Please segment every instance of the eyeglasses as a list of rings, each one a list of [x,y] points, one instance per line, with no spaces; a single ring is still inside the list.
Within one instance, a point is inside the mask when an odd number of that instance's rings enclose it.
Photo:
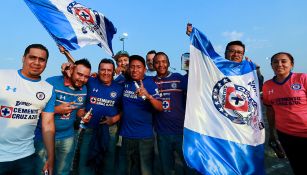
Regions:
[[[236,53],[240,55],[244,55],[244,52],[243,51],[235,50],[228,50],[226,51],[232,54],[235,54]]]

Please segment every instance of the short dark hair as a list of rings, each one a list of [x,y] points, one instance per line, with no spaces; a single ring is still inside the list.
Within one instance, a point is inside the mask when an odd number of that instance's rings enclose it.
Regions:
[[[31,48],[35,48],[40,49],[45,51],[47,56],[47,60],[49,57],[49,51],[48,50],[44,45],[40,44],[32,44],[28,46],[27,47],[24,52],[24,56],[23,54],[24,57],[29,53]]]
[[[150,50],[146,55],[152,54],[156,54],[157,52],[154,50]]]
[[[294,65],[294,59],[292,55],[290,53],[286,52],[279,52],[275,54],[271,57],[271,65],[275,57],[282,54],[287,55],[293,65]]]
[[[108,64],[112,64],[113,66],[113,71],[115,71],[115,65],[112,59],[105,58],[101,59],[101,60],[98,67],[98,72],[100,68],[100,65],[104,63]]]
[[[91,69],[91,65],[89,61],[87,60],[89,59],[84,58],[76,61],[75,61],[74,65],[82,65],[90,69]]]
[[[237,41],[232,41],[227,44],[225,52],[226,53],[229,47],[233,45],[238,45],[242,47],[243,47],[243,53],[245,53],[245,46],[242,41],[236,40]]]
[[[143,62],[141,63],[145,66],[143,67],[146,67],[145,62],[145,60],[142,56],[138,55],[133,55],[129,57],[129,65],[133,60],[137,60],[141,62]]]
[[[170,65],[169,59],[167,54],[163,52],[157,52],[154,57],[153,59],[153,63],[155,63],[155,61],[159,55],[165,56],[167,60],[168,64],[169,67]]]

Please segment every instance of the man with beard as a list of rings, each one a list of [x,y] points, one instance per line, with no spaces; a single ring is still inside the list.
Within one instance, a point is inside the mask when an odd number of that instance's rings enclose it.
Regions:
[[[86,98],[87,90],[85,85],[89,78],[91,70],[91,65],[87,59],[80,59],[74,63],[73,67],[74,68],[70,69],[69,77],[64,80],[64,76],[56,76],[48,78],[46,81],[51,84],[54,88],[56,95],[56,99],[54,111],[55,113],[55,125],[56,129],[55,138],[55,174],[60,175],[68,175],[70,171],[71,163],[73,159],[74,149],[74,122],[77,116],[81,117],[84,116],[84,105]],[[37,166],[41,166],[45,161],[46,157],[44,145],[41,139],[41,122],[39,121],[38,125],[35,132],[35,144],[36,152],[38,156],[37,162]],[[89,119],[81,119],[85,121],[83,122],[88,122]],[[37,170],[36,174],[41,174],[41,172]]]

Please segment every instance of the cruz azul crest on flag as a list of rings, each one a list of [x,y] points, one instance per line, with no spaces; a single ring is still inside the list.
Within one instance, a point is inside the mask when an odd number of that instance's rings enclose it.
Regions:
[[[222,115],[226,117],[234,123],[239,124],[246,124],[250,126],[254,129],[264,129],[264,124],[259,119],[259,115],[258,106],[257,102],[251,97],[249,90],[242,86],[234,84],[228,77],[224,77],[224,78],[217,82],[213,89],[212,94],[212,100],[216,108]]]
[[[184,130],[183,152],[187,164],[202,174],[255,174],[259,175],[264,174],[264,145],[265,135],[260,102],[259,88],[256,69],[256,65],[252,62],[245,60],[241,62],[235,62],[225,59],[215,52],[211,43],[206,36],[195,28],[193,28],[191,35],[189,74]]]
[[[57,44],[62,46],[68,50],[74,50],[78,49],[87,45],[91,45],[96,44],[101,47],[105,48],[106,52],[111,55],[113,55],[112,44],[113,35],[116,33],[116,29],[112,23],[102,14],[97,11],[90,8],[86,7],[75,1],[71,0],[24,0],[28,6],[35,15],[40,22],[56,42]]]
[[[79,3],[78,3],[74,1],[70,3],[67,8],[68,12],[69,12],[76,17],[76,19],[82,23],[83,25],[81,28],[83,33],[87,33],[89,31],[94,32],[92,33],[97,32],[101,37],[102,35],[102,33],[100,27],[100,16],[98,12],[89,8],[85,7]]]

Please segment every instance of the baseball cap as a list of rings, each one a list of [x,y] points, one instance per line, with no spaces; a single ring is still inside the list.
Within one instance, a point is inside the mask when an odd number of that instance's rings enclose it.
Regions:
[[[129,53],[126,51],[122,50],[118,52],[117,52],[115,56],[113,58],[117,61],[118,58],[124,56],[129,57]]]

